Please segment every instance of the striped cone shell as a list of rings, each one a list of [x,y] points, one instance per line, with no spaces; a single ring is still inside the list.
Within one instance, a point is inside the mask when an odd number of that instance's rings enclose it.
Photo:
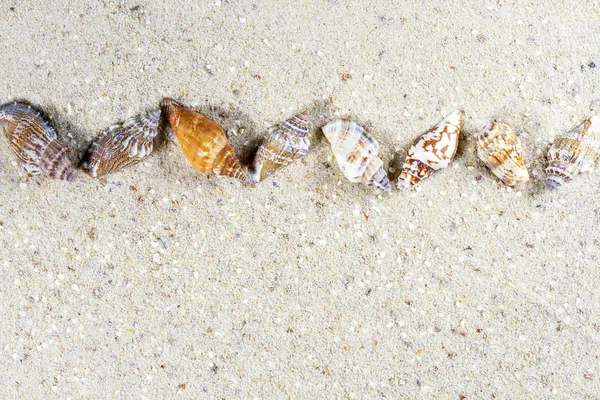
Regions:
[[[407,149],[406,156],[397,184],[398,188],[404,190],[419,184],[422,180],[428,177],[434,172],[441,169],[447,168],[453,160],[457,151],[460,131],[462,124],[462,112],[458,110],[448,116],[442,121],[425,133],[415,139],[411,146]]]
[[[600,154],[600,117],[593,116],[582,124],[558,138],[554,142],[548,152],[548,164],[546,170],[547,175],[546,184],[547,189],[552,190],[557,188],[570,180],[575,176],[581,172],[591,171]]]
[[[512,186],[529,181],[529,175],[525,163],[522,149],[519,141],[513,130],[507,125],[495,122],[487,126],[476,136],[478,146],[477,151],[479,157],[491,171],[507,185]]]
[[[205,116],[169,98],[161,100],[161,108],[169,123],[176,135],[184,154],[190,163],[199,171],[203,173],[214,173],[219,175],[232,177],[241,181],[246,184],[250,184],[248,177],[242,169],[233,149],[221,127]]]
[[[270,128],[268,137],[265,141],[258,149],[248,173],[250,180],[254,183],[258,183],[277,170],[294,162],[295,160],[304,156],[308,153],[310,142],[306,137],[309,131],[310,126],[309,115],[307,110]]]
[[[9,139],[11,149],[20,161],[26,171],[33,175],[41,174],[53,178],[69,181],[74,181],[75,177],[72,164],[68,157],[68,147],[58,140],[57,133],[44,116],[29,104],[24,102],[15,102],[0,106],[0,123],[3,127]]]
[[[383,168],[383,162],[378,156],[378,142],[365,132],[362,127],[351,121],[343,119],[339,119],[333,121],[322,127],[322,131],[330,143],[337,162],[344,175],[352,182],[361,182],[366,185],[372,185],[389,192],[391,188],[387,175]]]
[[[82,170],[94,178],[117,171],[127,166],[136,164],[151,154],[154,148],[156,139],[159,133],[159,125],[161,113],[158,109],[138,118],[130,118],[120,125],[114,125],[105,130],[89,147],[81,164]]]

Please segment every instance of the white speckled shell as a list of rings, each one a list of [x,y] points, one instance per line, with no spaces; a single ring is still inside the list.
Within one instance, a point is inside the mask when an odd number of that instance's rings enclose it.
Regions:
[[[258,149],[251,166],[248,171],[248,175],[252,183],[258,183],[277,170],[294,162],[295,160],[304,156],[308,153],[310,142],[306,137],[310,127],[309,114],[305,111],[270,128],[268,137],[261,145]]]
[[[136,164],[152,153],[155,140],[159,133],[159,124],[161,112],[157,110],[140,117],[127,119],[122,125],[114,125],[106,129],[89,147],[80,166],[88,175],[95,178],[121,169],[129,165]]]
[[[26,171],[32,175],[41,174],[53,178],[69,181],[75,181],[72,164],[68,157],[68,149],[66,145],[59,141],[55,130],[41,113],[27,103],[21,102],[15,102],[0,106],[0,123],[9,138],[11,149],[18,158]]]
[[[448,167],[453,160],[458,147],[459,137],[462,124],[462,112],[458,110],[448,116],[438,124],[422,135],[416,138],[412,145],[407,149],[405,161],[398,179],[397,187],[404,190],[416,185],[422,180],[431,175],[434,171]]]
[[[556,139],[548,152],[548,165],[546,169],[547,176],[546,185],[547,189],[555,189],[569,181],[575,176],[581,172],[591,171],[600,154],[600,117],[594,116],[577,127]]]
[[[383,168],[383,162],[378,156],[378,143],[370,136],[366,133],[362,127],[351,121],[342,119],[338,119],[329,123],[322,128],[323,133],[331,144],[334,155],[339,166],[346,177],[352,182],[362,182],[366,185],[373,185],[387,191],[391,190],[390,184],[386,173]]]
[[[490,125],[488,125],[476,136],[477,142],[477,152],[479,157],[491,171],[507,185],[512,186],[529,181],[529,175],[525,163],[522,148],[518,139],[513,130],[507,125],[495,122]]]

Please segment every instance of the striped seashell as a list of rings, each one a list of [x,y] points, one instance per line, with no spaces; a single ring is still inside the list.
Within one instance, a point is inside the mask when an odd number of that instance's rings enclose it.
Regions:
[[[0,106],[0,122],[9,138],[11,149],[18,158],[27,172],[33,175],[41,174],[53,178],[69,181],[74,181],[75,177],[72,164],[68,157],[68,147],[58,140],[56,131],[42,113],[35,109],[30,104],[23,102],[15,102]]]
[[[458,110],[448,116],[442,121],[425,133],[415,139],[411,146],[407,149],[406,156],[397,184],[398,188],[404,190],[419,184],[422,180],[428,177],[434,172],[441,169],[447,168],[453,160],[457,150],[460,132],[462,124],[462,112]]]
[[[269,136],[266,140],[258,149],[248,173],[250,180],[254,183],[258,183],[277,170],[294,162],[295,160],[304,156],[308,153],[310,142],[306,137],[309,131],[310,124],[308,111],[305,111],[274,126],[269,129]]]
[[[159,133],[159,125],[161,112],[157,110],[140,117],[127,119],[122,125],[113,125],[106,129],[89,147],[81,163],[82,170],[91,177],[96,178],[103,175],[117,171],[127,166],[136,164],[151,154],[154,148],[155,141]]]
[[[343,119],[339,119],[330,122],[322,128],[323,133],[331,144],[333,152],[337,162],[343,173],[351,182],[361,182],[366,185],[372,185],[389,192],[391,188],[387,175],[383,168],[383,162],[378,156],[378,143],[369,135],[365,131],[362,127],[351,121]]]
[[[190,108],[186,107],[174,100],[165,97],[161,102],[161,108],[169,123],[176,135],[184,154],[190,163],[199,171],[203,173],[213,173],[238,179],[246,184],[250,184],[248,177],[242,169],[233,149],[221,127],[212,120]]]
[[[529,181],[529,175],[525,163],[522,149],[519,140],[511,128],[507,125],[495,122],[487,126],[476,136],[478,146],[477,151],[479,157],[491,171],[507,185],[512,186]]]
[[[546,188],[552,190],[557,188],[570,180],[579,173],[593,170],[594,162],[599,158],[600,152],[600,117],[593,116],[582,124],[555,140],[548,152],[548,165],[546,169],[547,176],[546,183]]]

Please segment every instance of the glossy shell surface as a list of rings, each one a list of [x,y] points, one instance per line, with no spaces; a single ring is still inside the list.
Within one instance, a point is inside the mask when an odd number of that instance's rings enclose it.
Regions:
[[[458,110],[448,116],[442,121],[426,132],[415,139],[411,146],[407,149],[406,158],[398,179],[397,187],[402,190],[407,189],[416,185],[436,171],[448,167],[455,157],[458,146],[460,132],[462,125],[462,112]]]
[[[391,188],[387,175],[383,168],[383,162],[378,156],[378,143],[360,126],[352,121],[344,119],[339,119],[330,122],[321,129],[330,143],[335,158],[344,175],[352,182],[361,182],[366,185],[372,185],[389,192]]]

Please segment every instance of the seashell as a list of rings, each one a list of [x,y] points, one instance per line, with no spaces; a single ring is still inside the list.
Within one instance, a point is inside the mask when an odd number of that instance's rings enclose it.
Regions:
[[[582,124],[555,140],[548,152],[548,165],[546,169],[547,177],[546,184],[546,188],[552,190],[571,180],[575,176],[581,172],[591,171],[600,154],[600,117],[593,116]]]
[[[339,166],[346,177],[352,182],[361,182],[366,185],[373,185],[384,190],[389,192],[391,188],[387,175],[383,168],[383,162],[378,156],[378,142],[365,132],[362,127],[351,121],[343,119],[339,119],[330,122],[322,128],[323,133],[331,144],[334,155]]]
[[[23,102],[15,102],[0,106],[0,122],[9,138],[11,149],[21,162],[25,170],[30,174],[34,175],[41,174],[53,178],[69,181],[74,181],[75,177],[72,164],[68,157],[68,147],[58,140],[56,131],[42,113],[35,109],[30,104]]]
[[[151,154],[154,148],[155,140],[159,133],[159,125],[161,112],[157,110],[140,117],[127,119],[122,125],[113,125],[106,129],[89,147],[81,164],[82,170],[94,178],[117,171],[125,167],[139,162]]]
[[[506,184],[510,186],[527,182],[530,178],[525,163],[522,149],[519,140],[511,128],[507,125],[495,122],[490,125],[488,125],[476,136],[478,148],[477,151],[479,157],[492,172]]]
[[[462,112],[458,110],[448,116],[442,121],[425,133],[415,139],[411,146],[407,149],[405,161],[398,179],[397,187],[402,190],[407,189],[420,183],[420,181],[428,177],[434,172],[441,169],[447,168],[453,160],[457,150],[460,132],[462,124]]]
[[[205,116],[169,98],[164,98],[161,102],[161,108],[176,135],[184,154],[190,163],[199,171],[203,173],[213,173],[238,179],[244,183],[249,184],[249,179],[242,169],[233,149],[221,127]]]
[[[270,128],[269,129],[269,136],[263,144],[258,149],[248,173],[250,180],[254,183],[258,183],[277,170],[292,163],[293,161],[306,155],[309,149],[310,143],[306,136],[309,131],[310,124],[308,111],[305,111]]]

